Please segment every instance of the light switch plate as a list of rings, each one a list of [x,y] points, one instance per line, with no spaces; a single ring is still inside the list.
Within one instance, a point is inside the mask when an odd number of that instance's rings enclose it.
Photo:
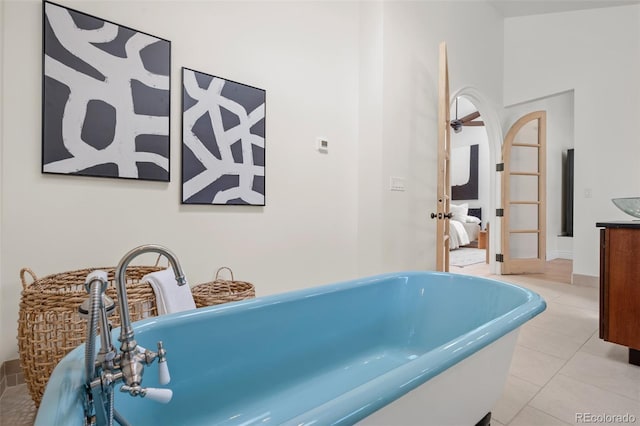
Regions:
[[[319,152],[324,153],[328,153],[329,146],[329,142],[327,138],[320,137],[316,137],[316,148]]]
[[[405,191],[406,189],[405,177],[390,177],[390,190],[393,191]]]

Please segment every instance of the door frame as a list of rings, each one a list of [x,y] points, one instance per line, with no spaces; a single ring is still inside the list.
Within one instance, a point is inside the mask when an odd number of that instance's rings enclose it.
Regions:
[[[514,122],[507,132],[503,146],[503,159],[505,163],[502,185],[505,196],[502,201],[504,210],[503,225],[507,227],[503,235],[504,259],[502,266],[502,272],[506,274],[538,273],[543,271],[547,253],[546,239],[547,235],[546,218],[546,170],[547,162],[546,153],[547,115],[545,110],[537,110],[523,115]],[[533,200],[526,200],[526,202],[533,201],[538,201],[537,216],[537,232],[538,258],[516,258],[512,259],[510,254],[511,220],[510,212],[513,204],[509,190],[511,179],[514,173],[519,174],[532,172],[528,170],[511,170],[510,163],[512,156],[512,147],[519,147],[516,138],[522,128],[528,124],[537,120],[537,150],[538,154],[537,163],[537,198]]]
[[[450,177],[450,145],[451,141],[450,132],[450,99],[447,46],[445,41],[439,44],[438,77],[438,114],[437,163],[437,206],[436,213],[431,213],[431,218],[437,220],[436,229],[436,271],[449,272],[450,264],[450,203],[451,194]]]
[[[502,185],[500,172],[496,171],[496,165],[502,161],[502,155],[503,135],[501,123],[498,115],[492,103],[488,101],[481,91],[472,86],[465,86],[454,92],[450,97],[450,108],[454,105],[456,97],[464,97],[471,101],[477,109],[484,123],[488,141],[489,153],[489,159],[491,171],[490,176],[490,188],[489,207],[488,212],[483,212],[483,221],[490,223],[489,244],[489,258],[490,272],[497,275],[501,275],[501,269],[495,259],[495,253],[501,253],[502,245],[502,220],[497,220],[496,213],[496,209],[501,206],[502,190]]]

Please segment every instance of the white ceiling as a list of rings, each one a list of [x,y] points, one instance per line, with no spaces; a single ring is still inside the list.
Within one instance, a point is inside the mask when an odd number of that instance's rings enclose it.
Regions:
[[[558,0],[554,1],[546,0],[487,0],[487,2],[497,9],[504,17],[510,17],[570,11],[588,9],[619,6],[634,4],[640,4],[640,0]]]

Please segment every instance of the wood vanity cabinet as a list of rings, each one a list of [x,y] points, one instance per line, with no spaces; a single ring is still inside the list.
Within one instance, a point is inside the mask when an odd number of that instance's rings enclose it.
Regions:
[[[621,222],[604,222],[595,224],[600,229],[600,319],[599,336],[604,340],[629,347],[629,362],[640,366],[640,222]]]

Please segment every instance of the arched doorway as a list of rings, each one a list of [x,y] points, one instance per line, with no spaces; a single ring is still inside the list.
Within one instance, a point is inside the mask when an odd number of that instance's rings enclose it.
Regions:
[[[453,93],[450,99],[450,106],[454,106],[456,97],[463,97],[469,100],[477,109],[484,123],[488,141],[490,170],[489,177],[490,194],[488,211],[482,215],[490,225],[491,230],[489,234],[489,246],[490,272],[494,274],[500,274],[500,269],[495,260],[495,253],[501,253],[501,234],[502,230],[500,221],[496,220],[496,208],[501,205],[502,187],[501,180],[496,169],[496,165],[501,161],[501,157],[503,138],[502,129],[498,115],[493,106],[479,90],[470,86],[466,86]]]

